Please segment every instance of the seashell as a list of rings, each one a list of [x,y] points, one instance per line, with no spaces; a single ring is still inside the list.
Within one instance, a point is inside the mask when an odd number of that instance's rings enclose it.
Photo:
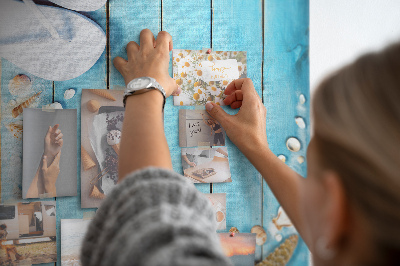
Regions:
[[[6,126],[6,127],[8,130],[15,138],[20,139],[22,140],[23,128],[22,124],[18,123],[11,123],[7,125]]]
[[[48,110],[59,109],[63,109],[62,105],[58,102],[56,102],[42,106],[42,110]]]
[[[281,206],[278,208],[278,212],[277,217],[273,218],[272,221],[275,225],[278,230],[280,230],[284,227],[288,227],[292,226],[292,222],[291,221],[287,215],[286,213]]]
[[[287,140],[286,145],[288,149],[289,150],[293,152],[297,152],[301,149],[301,145],[298,139],[293,137],[292,137]]]
[[[102,193],[100,191],[97,187],[98,186],[94,185],[89,195],[90,197],[98,199],[104,199],[106,196]]]
[[[256,244],[260,246],[261,246],[265,243],[267,239],[267,235],[265,231],[262,226],[258,225],[256,225],[251,228],[251,233],[255,233],[256,235]]]
[[[285,163],[286,161],[286,157],[283,155],[278,155],[278,159],[279,159],[283,162]]]
[[[10,93],[15,96],[24,94],[28,93],[32,86],[32,83],[30,78],[26,75],[22,74],[19,74],[9,81],[8,88]]]
[[[19,116],[23,111],[23,108],[27,108],[41,93],[41,91],[32,96],[30,98],[19,105],[12,110],[12,114],[13,118],[15,118]]]
[[[275,235],[275,239],[277,242],[281,242],[283,237],[282,236],[281,234],[277,234]]]
[[[8,103],[9,106],[12,107],[16,105],[18,103],[13,99],[11,99]]]
[[[90,169],[97,165],[96,164],[92,159],[88,153],[84,148],[85,147],[81,146],[81,159],[83,167],[83,168],[85,171]]]
[[[296,116],[295,121],[299,128],[304,129],[306,126],[304,119],[301,117],[297,117]]]
[[[64,99],[65,99],[67,100],[72,98],[75,94],[75,90],[71,88],[71,89],[66,90],[64,93]]]
[[[300,104],[304,104],[306,101],[306,99],[304,95],[302,93],[299,97],[299,102]]]
[[[99,102],[96,100],[91,100],[89,101],[88,101],[86,105],[87,105],[87,108],[89,111],[94,113],[98,111],[101,106]]]
[[[302,164],[305,160],[306,159],[302,156],[298,156],[300,157],[297,157],[297,160],[299,164]]]
[[[276,266],[285,265],[288,263],[292,256],[295,250],[298,243],[298,238],[300,238],[296,235],[291,235],[293,236],[288,237],[284,242],[271,253],[262,261],[259,263],[255,265],[258,266]]]
[[[229,231],[231,233],[239,233],[239,230],[235,227],[231,227]]]
[[[91,92],[97,95],[113,101],[116,101],[115,97],[110,94],[107,90],[103,89],[92,89],[88,90],[91,91]]]

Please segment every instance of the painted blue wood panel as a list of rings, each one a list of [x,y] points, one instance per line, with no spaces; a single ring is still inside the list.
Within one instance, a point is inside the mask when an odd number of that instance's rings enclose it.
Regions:
[[[243,51],[247,51],[247,69],[248,77],[251,78],[260,97],[262,96],[261,84],[262,78],[262,1],[225,0],[223,1],[213,1],[212,45],[214,50]],[[227,229],[233,226],[238,228],[240,232],[249,232],[254,225],[262,225],[262,180],[261,176],[258,172],[231,141],[227,141],[228,151],[230,159],[230,167],[232,175],[232,183],[225,183],[213,184],[213,193],[227,193]],[[256,254],[256,260],[261,259],[261,247],[257,245]],[[238,112],[224,106],[224,109],[231,113]]]
[[[306,162],[300,165],[297,160],[298,156],[305,156],[308,143],[310,130],[309,123],[309,63],[308,57],[309,45],[309,19],[308,0],[298,0],[294,1],[284,0],[266,0],[264,11],[264,64],[263,79],[264,91],[263,95],[264,103],[267,108],[267,131],[269,146],[276,155],[282,154],[286,156],[286,163],[293,169],[303,176],[306,176]],[[279,204],[264,181],[263,220],[264,228],[269,229],[267,242],[263,250],[263,257],[265,257],[276,248],[279,244],[271,233],[274,225],[270,222],[277,214]],[[306,246],[301,239],[289,264],[290,265],[307,265],[309,261],[309,254]],[[295,153],[290,151],[286,147],[286,140],[290,137],[297,137],[302,145],[301,151]],[[295,119],[298,116],[304,117],[307,127],[301,130],[296,124]],[[279,233],[285,238],[293,233],[293,229],[283,229]],[[307,101],[303,105],[298,102],[300,94],[304,95]]]
[[[162,30],[169,32],[172,36],[174,49],[182,49],[199,50],[211,47],[211,2],[208,0],[186,1],[163,0],[162,19]],[[164,126],[172,160],[174,170],[179,173],[183,174],[181,156],[181,149],[179,146],[179,122],[178,115],[179,109],[194,109],[194,106],[173,106],[173,95],[167,99],[164,116],[165,125]],[[210,184],[194,184],[202,193],[210,193]],[[172,77],[172,63],[170,63],[170,74]]]
[[[109,2],[110,8],[110,17],[109,21],[110,35],[110,90],[116,85],[119,86],[125,86],[124,80],[118,70],[113,66],[112,61],[117,55],[126,59],[127,59],[126,50],[126,45],[131,41],[139,42],[140,31],[148,27],[156,35],[161,29],[161,0],[148,0],[144,1],[130,0],[114,0]]]
[[[80,200],[81,198],[81,179],[80,181],[81,168],[80,164],[81,158],[81,135],[81,118],[80,113],[82,89],[106,89],[107,73],[106,63],[107,61],[107,49],[105,49],[102,55],[92,68],[77,78],[66,81],[58,82],[54,82],[54,101],[61,103],[64,109],[77,109],[77,128],[78,132],[77,149],[77,178],[78,176],[77,185],[78,193],[76,197],[60,197],[56,199],[57,207],[57,238],[58,260],[57,265],[61,265],[61,219],[79,219],[83,218],[84,212],[94,211],[96,209],[82,209]],[[104,7],[93,12],[82,13],[91,19],[95,22],[106,32],[106,5]],[[65,91],[72,88],[77,92],[73,98],[66,100],[64,96]]]

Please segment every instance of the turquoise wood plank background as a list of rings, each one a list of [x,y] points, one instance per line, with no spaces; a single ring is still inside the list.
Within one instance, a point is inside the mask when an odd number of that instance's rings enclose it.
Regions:
[[[79,115],[81,91],[85,88],[106,89],[117,89],[125,85],[122,77],[112,64],[112,59],[116,56],[126,57],[125,45],[130,41],[139,41],[139,34],[142,29],[149,28],[156,34],[161,30],[167,31],[172,35],[175,49],[199,49],[211,47],[215,50],[247,50],[248,74],[268,110],[267,130],[270,147],[275,154],[282,154],[286,156],[288,165],[302,175],[306,176],[306,162],[298,164],[297,156],[304,156],[309,139],[309,84],[308,37],[308,0],[267,0],[263,1],[225,0],[188,0],[184,1],[170,0],[110,0],[105,7],[93,12],[81,13],[96,22],[107,33],[108,43],[103,55],[89,71],[79,77],[69,81],[59,82],[46,81],[32,76],[2,58],[1,97],[1,156],[2,160],[1,177],[1,202],[20,201],[21,179],[22,141],[12,136],[6,126],[16,121],[10,117],[10,101],[15,100],[15,96],[11,95],[7,88],[9,80],[18,74],[26,74],[33,79],[33,91],[43,91],[37,107],[53,102],[60,102],[64,108],[77,108]],[[265,229],[271,229],[271,219],[276,216],[279,205],[261,176],[233,144],[227,140],[233,182],[218,184],[195,184],[201,192],[227,193],[227,231],[233,225],[243,232],[249,232],[253,225],[263,225]],[[86,213],[94,209],[80,209],[80,117],[78,114],[78,197],[57,198],[58,265],[60,265],[60,220],[70,218],[83,218]],[[190,106],[173,106],[172,98],[168,98],[165,110],[165,129],[175,171],[182,173],[181,164],[181,150],[178,144],[178,112],[180,108],[195,109]],[[275,240],[274,230],[269,230],[266,245],[257,246],[256,255],[257,261],[265,257],[280,244]],[[301,240],[289,265],[307,265],[309,261],[308,250]],[[288,152],[285,144],[287,137],[298,137],[303,148],[297,153]],[[293,120],[298,116],[302,116],[306,120],[307,129],[300,129]],[[71,100],[64,100],[64,91],[71,88],[75,89],[77,93]],[[281,232],[284,239],[295,231],[284,228]],[[305,96],[307,102],[303,105],[299,104],[300,93]],[[234,111],[224,107],[230,114]]]

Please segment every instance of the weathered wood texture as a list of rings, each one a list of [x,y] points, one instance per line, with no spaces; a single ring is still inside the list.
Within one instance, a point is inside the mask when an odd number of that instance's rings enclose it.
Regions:
[[[1,202],[21,201],[22,151],[22,139],[14,136],[14,132],[8,130],[10,124],[21,123],[22,116],[13,119],[11,115],[12,106],[26,98],[13,95],[8,91],[8,83],[16,74],[27,74],[32,80],[32,93],[42,91],[41,95],[31,107],[39,107],[52,102],[60,102],[64,108],[78,108],[78,197],[57,198],[57,219],[58,265],[60,265],[60,219],[83,218],[94,209],[81,209],[80,198],[80,108],[81,92],[83,88],[104,89],[115,89],[125,85],[122,77],[112,64],[112,60],[117,56],[127,57],[125,47],[130,40],[138,42],[141,29],[148,28],[156,34],[161,30],[167,31],[172,35],[175,49],[201,49],[211,47],[215,50],[247,50],[247,72],[268,110],[267,130],[270,147],[275,154],[286,155],[288,164],[301,175],[306,176],[306,162],[298,164],[297,156],[305,156],[306,148],[309,141],[309,98],[308,23],[308,0],[285,1],[279,0],[252,1],[236,0],[149,0],[145,1],[129,0],[110,0],[105,7],[93,12],[80,12],[94,21],[108,34],[108,44],[103,54],[96,64],[86,73],[72,80],[61,82],[55,82],[39,79],[25,72],[6,60],[1,61]],[[264,258],[280,244],[275,239],[276,230],[272,230],[271,219],[276,216],[279,205],[261,176],[237,148],[227,139],[233,183],[210,184],[195,184],[202,193],[227,193],[227,230],[234,225],[242,232],[249,232],[253,225],[263,225],[265,229],[269,229],[267,242],[256,250],[256,259]],[[183,173],[181,166],[181,149],[178,142],[178,112],[180,108],[194,109],[194,106],[174,106],[172,97],[167,100],[165,108],[165,130],[175,172]],[[289,265],[306,265],[309,261],[308,250],[301,240]],[[302,145],[302,149],[296,153],[289,152],[285,144],[288,137],[297,137]],[[307,129],[300,129],[295,122],[296,116],[301,116],[306,120]],[[64,91],[71,88],[76,89],[76,94],[72,99],[64,100]],[[285,238],[294,232],[283,228],[279,233]],[[305,96],[307,102],[303,105],[299,104],[300,93]],[[231,114],[236,112],[224,107]]]

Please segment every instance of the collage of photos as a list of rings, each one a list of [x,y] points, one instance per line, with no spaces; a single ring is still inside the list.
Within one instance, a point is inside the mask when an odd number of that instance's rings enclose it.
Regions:
[[[194,148],[182,148],[181,150],[183,171],[185,176],[195,183],[211,183],[232,182],[228,158],[228,151],[226,147],[210,148],[202,148],[196,147]]]
[[[76,157],[77,153],[77,109],[63,109],[47,111],[41,109],[25,108],[23,114],[23,170],[22,189],[23,199],[32,198],[48,198],[66,196],[77,196],[77,161]]]
[[[80,256],[80,252],[83,240],[86,233],[89,225],[92,219],[61,219],[61,264],[64,266],[81,266]]]
[[[56,201],[43,201],[39,202],[20,203],[7,205],[0,205],[0,247],[2,252],[0,254],[0,265],[26,265],[57,262],[56,227]]]
[[[174,96],[174,105],[204,105],[209,101],[215,102],[221,105],[224,105],[223,101],[225,97],[224,92],[228,84],[235,79],[247,77],[247,53],[244,51],[225,51],[189,50],[177,49],[172,52],[173,75],[178,85],[181,86],[182,92],[178,96]]]
[[[122,126],[124,115],[124,109],[122,101],[123,95],[123,90],[82,89],[81,110],[81,208],[95,208],[99,207],[102,201],[110,191],[114,188],[118,181],[118,160]]]

